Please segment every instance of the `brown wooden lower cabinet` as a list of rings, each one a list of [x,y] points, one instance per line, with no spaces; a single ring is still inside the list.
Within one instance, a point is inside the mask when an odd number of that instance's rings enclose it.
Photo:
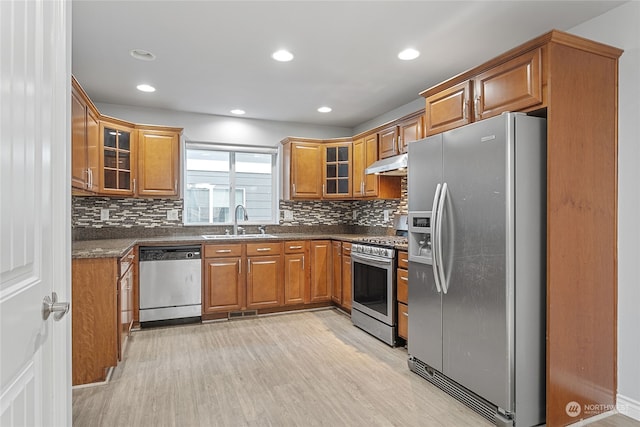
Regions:
[[[310,303],[321,302],[330,302],[332,291],[331,287],[332,283],[331,279],[332,275],[331,254],[331,240],[317,240],[311,242],[310,247],[311,274],[310,293]]]
[[[350,312],[352,305],[352,287],[351,280],[352,282],[351,261],[351,243],[343,242],[342,247],[342,277],[341,275],[342,283],[342,307]]]
[[[398,336],[406,340],[408,339],[408,305],[403,303],[398,303],[397,306],[398,317],[397,324],[397,330]]]
[[[284,245],[284,305],[295,305],[308,303],[310,298],[309,279],[310,264],[308,260],[308,251],[309,243],[306,241],[286,241]]]
[[[109,368],[117,365],[119,354],[119,338],[121,330],[119,306],[118,283],[118,258],[90,258],[86,259],[73,259],[72,264],[72,383],[74,385],[105,381]]]
[[[280,255],[270,255],[268,256],[256,256],[247,258],[247,309],[255,309],[268,308],[281,306],[283,302],[283,286],[282,261]]]
[[[331,298],[334,303],[338,305],[342,305],[342,241],[332,241],[332,285]]]
[[[242,269],[242,258],[238,256],[233,256],[225,257],[221,256],[217,258],[205,258],[205,277],[203,301],[203,313],[211,313],[241,310],[244,305],[244,273]],[[226,250],[223,247],[216,250]]]
[[[127,340],[130,335],[133,324],[133,304],[134,272],[137,261],[136,250],[132,247],[119,261],[119,278],[118,283],[119,303],[120,325],[118,345],[118,359],[122,360]]]
[[[408,253],[405,251],[398,251],[398,265],[396,277],[396,293],[398,305],[397,306],[397,314],[398,336],[408,341],[408,260]]]

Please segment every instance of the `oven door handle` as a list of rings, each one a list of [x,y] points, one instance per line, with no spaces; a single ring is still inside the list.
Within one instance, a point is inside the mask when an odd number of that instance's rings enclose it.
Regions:
[[[360,262],[366,265],[377,266],[384,268],[392,267],[393,263],[393,259],[382,259],[359,253],[351,253],[352,262],[362,261]]]

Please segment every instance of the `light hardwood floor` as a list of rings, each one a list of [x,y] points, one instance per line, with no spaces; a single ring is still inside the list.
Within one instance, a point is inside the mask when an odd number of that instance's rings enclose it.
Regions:
[[[116,369],[110,382],[105,385],[73,390],[73,426],[374,426],[491,426],[486,420],[408,370],[406,349],[392,348],[351,325],[349,318],[333,309],[233,321],[138,331],[133,334],[123,360]],[[604,427],[625,424],[600,424]]]

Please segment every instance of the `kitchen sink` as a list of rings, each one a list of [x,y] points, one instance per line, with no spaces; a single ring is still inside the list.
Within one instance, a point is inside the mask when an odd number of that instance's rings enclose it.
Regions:
[[[207,240],[228,239],[241,239],[264,238],[272,238],[277,236],[269,234],[241,234],[237,235],[202,235],[203,238]]]

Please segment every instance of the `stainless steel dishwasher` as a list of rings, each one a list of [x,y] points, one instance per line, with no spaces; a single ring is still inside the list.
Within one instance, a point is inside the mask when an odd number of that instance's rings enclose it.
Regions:
[[[201,274],[202,270],[201,257],[201,246],[170,246],[140,247],[139,267],[140,275],[139,279],[140,299],[140,323],[142,327],[161,321],[165,322],[182,323],[201,320]]]

